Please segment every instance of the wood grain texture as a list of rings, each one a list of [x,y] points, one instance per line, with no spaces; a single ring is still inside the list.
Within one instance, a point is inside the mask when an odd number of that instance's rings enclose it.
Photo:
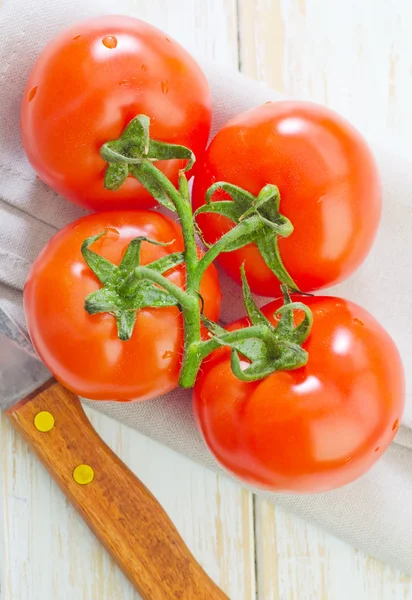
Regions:
[[[412,590],[411,579],[393,568],[367,556],[316,527],[262,500],[258,500],[256,510],[256,519],[257,547],[259,570],[259,600],[349,600],[408,600],[412,598]]]
[[[412,129],[412,121],[409,117],[411,92],[412,56],[410,33],[412,25],[412,4],[407,0],[364,0],[360,2],[340,0],[239,0],[242,70],[249,75],[266,81],[289,96],[317,101],[328,105],[343,114],[359,127],[366,136],[381,140],[387,138],[396,140],[397,147],[406,152],[410,152],[409,142]]]
[[[0,439],[1,457],[0,484],[1,541],[4,560],[0,561],[1,600],[137,600],[139,596],[55,485],[21,437],[9,425],[6,418],[0,412]],[[202,468],[181,456],[87,407],[88,416],[99,433],[143,481],[166,509],[182,536],[204,568],[232,599],[251,600],[255,598],[252,505],[250,494],[232,483]]]
[[[143,484],[102,441],[89,422],[76,395],[70,392],[54,381],[49,381],[43,388],[8,411],[7,415],[14,427],[24,438],[70,501],[115,560],[144,600],[165,600],[171,598],[186,600],[223,600],[227,598],[206,574],[191,554],[170,519],[155,498]],[[46,410],[55,418],[55,425],[45,433],[37,430],[34,424],[36,415]],[[75,469],[84,464],[94,470],[94,479],[86,485],[81,485],[75,481]]]

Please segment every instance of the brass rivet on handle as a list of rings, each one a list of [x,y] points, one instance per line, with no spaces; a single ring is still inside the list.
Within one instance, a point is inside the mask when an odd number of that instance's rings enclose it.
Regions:
[[[88,485],[93,481],[94,477],[94,470],[90,466],[85,464],[81,464],[76,467],[73,472],[73,477],[76,482],[80,485]]]
[[[41,411],[35,415],[34,420],[34,424],[37,430],[44,433],[51,431],[55,425],[55,421],[54,417],[50,412],[46,411]]]

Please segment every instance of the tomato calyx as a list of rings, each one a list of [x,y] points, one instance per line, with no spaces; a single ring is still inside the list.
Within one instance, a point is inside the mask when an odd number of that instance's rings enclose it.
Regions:
[[[158,287],[148,280],[141,281],[133,275],[135,270],[140,264],[140,253],[142,241],[163,246],[169,245],[144,237],[138,237],[131,241],[118,267],[90,249],[95,242],[107,234],[106,230],[96,235],[89,237],[83,242],[81,250],[84,260],[99,280],[103,287],[92,293],[85,299],[85,310],[90,314],[109,312],[116,317],[119,339],[126,341],[131,337],[134,328],[137,311],[145,307],[155,307],[174,306],[178,304],[176,298],[165,290]],[[160,274],[165,273],[184,261],[184,256],[182,252],[177,252],[165,256],[153,262],[145,267]]]
[[[260,310],[253,299],[246,276],[243,264],[241,270],[243,294],[245,307],[251,324],[248,328],[229,332],[203,316],[202,321],[211,333],[211,339],[203,343],[202,352],[208,352],[210,347],[229,346],[231,350],[231,367],[234,374],[241,381],[250,382],[260,380],[277,371],[284,370],[294,370],[307,364],[308,354],[301,346],[309,335],[312,325],[313,318],[310,309],[301,302],[292,302],[286,285],[281,285],[285,303],[274,313],[281,315],[276,327],[268,320]],[[294,313],[297,309],[304,312],[303,321],[297,326],[294,325]],[[251,364],[246,367],[242,366],[241,355]]]
[[[280,254],[278,244],[278,237],[289,237],[293,232],[293,226],[290,220],[280,213],[280,192],[276,185],[268,184],[263,187],[257,196],[256,196],[237,186],[226,182],[217,182],[207,190],[205,199],[206,203],[194,212],[194,217],[206,213],[211,213],[223,216],[235,223],[235,227],[221,238],[215,245],[220,243],[222,247],[221,251],[232,251],[251,243],[255,243],[267,265],[282,284],[286,284],[292,291],[299,291],[298,287],[284,267]],[[212,196],[217,191],[223,191],[230,196],[231,200],[212,201]],[[230,232],[236,239],[235,243],[228,243]],[[203,242],[207,245],[200,231]]]
[[[150,139],[150,118],[145,115],[139,115],[132,119],[119,138],[109,141],[102,145],[100,152],[101,156],[108,164],[105,174],[104,184],[106,189],[116,191],[122,186],[129,174],[139,180],[158,202],[174,212],[175,206],[168,198],[165,192],[152,175],[152,171],[145,166],[157,161],[176,159],[183,159],[188,161],[184,171],[188,170],[193,166],[195,159],[193,152],[186,147]]]

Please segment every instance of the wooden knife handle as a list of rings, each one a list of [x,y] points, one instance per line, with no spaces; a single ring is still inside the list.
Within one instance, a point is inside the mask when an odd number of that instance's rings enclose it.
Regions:
[[[196,600],[229,600],[207,575],[192,555],[164,510],[144,485],[108,447],[97,434],[87,418],[77,397],[53,380],[8,411],[8,416],[15,428],[22,434],[91,529],[108,550],[144,600]]]

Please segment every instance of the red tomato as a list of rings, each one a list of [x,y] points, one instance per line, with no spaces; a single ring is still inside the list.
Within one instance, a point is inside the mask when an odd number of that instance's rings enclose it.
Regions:
[[[351,482],[367,471],[385,451],[397,432],[403,411],[405,390],[403,368],[397,348],[388,334],[368,312],[352,302],[333,297],[309,297],[304,302],[313,310],[314,320],[311,334],[303,346],[309,353],[308,365],[297,370],[278,372],[259,382],[245,383],[235,378],[230,369],[230,352],[226,349],[217,351],[209,362],[205,361],[194,390],[194,410],[201,430],[210,449],[223,466],[246,482],[259,487],[279,491],[307,493],[327,491]],[[263,313],[274,323],[273,313],[281,305],[278,300],[264,307]],[[230,330],[246,326],[245,319],[232,325]]]
[[[203,204],[206,190],[216,181],[225,181],[239,186],[256,195],[268,183],[278,185],[281,196],[280,211],[292,221],[295,229],[291,236],[279,241],[280,254],[287,270],[302,291],[309,291],[332,285],[348,277],[364,260],[374,240],[381,214],[381,191],[379,177],[372,154],[362,137],[351,125],[329,109],[310,103],[285,101],[269,103],[237,116],[219,131],[206,152],[203,164],[197,168],[192,199],[196,209]],[[219,261],[233,279],[240,281],[240,265],[245,262],[247,278],[253,292],[268,296],[276,296],[279,291],[278,281],[266,265],[254,244],[239,250],[221,255]],[[199,215],[198,222],[208,243],[214,242],[232,227],[233,223],[224,217],[209,214]],[[212,200],[222,199],[222,195],[215,193]]]
[[[97,241],[91,248],[114,264],[119,264],[127,246],[135,238],[142,235],[161,242],[176,241],[172,244],[164,247],[144,242],[141,247],[141,263],[146,264],[163,256],[183,249],[181,229],[175,222],[160,213],[147,211],[99,213],[82,218],[59,231],[43,250],[32,267],[27,280],[24,293],[25,310],[28,327],[34,347],[46,365],[63,385],[77,394],[91,399],[144,400],[166,393],[177,386],[183,345],[181,316],[177,307],[147,308],[138,311],[134,330],[131,339],[125,342],[118,339],[115,317],[108,313],[89,315],[84,308],[85,297],[102,286],[81,256],[81,244],[87,238],[109,228],[109,234]],[[220,293],[216,270],[213,266],[205,274],[200,288],[205,304],[205,311],[214,321],[219,317]],[[184,267],[180,265],[167,273],[167,277],[181,287],[185,284]]]
[[[32,70],[24,93],[21,117],[21,127],[23,146],[32,165],[44,182],[67,199],[93,210],[106,210],[154,206],[155,201],[138,182],[130,176],[117,193],[104,189],[103,181],[106,164],[98,152],[103,143],[118,138],[131,119],[139,114],[147,114],[151,119],[151,135],[153,139],[188,146],[200,158],[207,143],[211,120],[211,96],[206,78],[193,58],[176,42],[154,27],[137,19],[124,16],[106,16],[80,23],[62,32],[46,46]],[[177,181],[178,170],[185,164],[182,160],[162,161],[157,165],[173,182]]]

